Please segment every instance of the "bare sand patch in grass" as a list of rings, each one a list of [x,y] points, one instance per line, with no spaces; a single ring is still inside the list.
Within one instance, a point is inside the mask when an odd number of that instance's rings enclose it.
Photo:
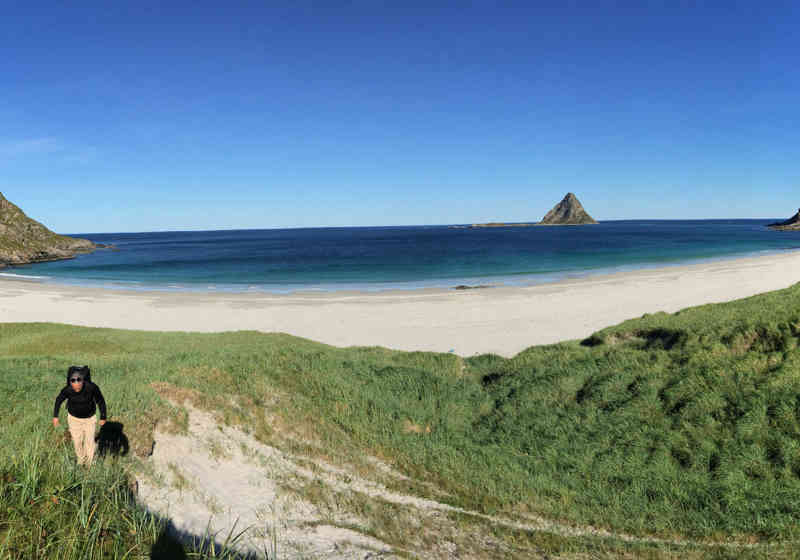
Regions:
[[[219,543],[236,536],[235,549],[274,558],[398,558],[402,557],[455,558],[544,557],[536,549],[518,550],[493,534],[493,527],[508,531],[538,532],[556,537],[590,537],[645,544],[692,545],[691,541],[635,537],[588,526],[577,526],[522,513],[511,518],[486,515],[432,500],[392,490],[383,482],[408,479],[375,457],[368,457],[366,462],[375,466],[372,476],[313,458],[295,455],[262,443],[238,428],[223,425],[214,415],[182,402],[189,415],[186,434],[175,433],[174,426],[156,430],[154,451],[138,481],[138,499],[148,509],[168,519],[177,533],[199,537],[210,536]]]
[[[315,477],[314,473],[298,466],[279,450],[262,444],[241,431],[219,425],[212,415],[185,404],[189,411],[188,436],[157,430],[155,447],[151,459],[153,471],[139,478],[139,499],[148,509],[168,518],[179,533],[194,535],[214,535],[218,542],[244,531],[235,548],[245,551],[278,553],[280,558],[325,557],[348,558],[362,558],[371,553],[388,558],[391,547],[372,537],[345,526],[356,527],[360,520],[348,515],[337,516],[333,519],[317,505],[283,488]]]

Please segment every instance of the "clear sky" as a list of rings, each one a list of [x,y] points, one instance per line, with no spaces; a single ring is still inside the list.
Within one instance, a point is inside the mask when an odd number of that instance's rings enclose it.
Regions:
[[[359,225],[437,224],[537,220],[570,190],[597,219],[748,217],[789,217],[800,205],[800,71],[800,3],[760,1],[473,1],[191,1],[105,0],[96,2],[1,2],[0,10],[0,190],[33,217],[59,232],[92,232]]]

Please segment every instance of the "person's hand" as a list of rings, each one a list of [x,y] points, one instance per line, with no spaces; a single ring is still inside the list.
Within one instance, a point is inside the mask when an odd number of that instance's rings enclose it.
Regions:
[[[59,419],[56,417],[55,416],[52,420],[53,425],[54,427],[58,427],[59,425]]]
[[[100,421],[99,419],[99,425],[102,426],[106,423],[106,420],[101,419]]]

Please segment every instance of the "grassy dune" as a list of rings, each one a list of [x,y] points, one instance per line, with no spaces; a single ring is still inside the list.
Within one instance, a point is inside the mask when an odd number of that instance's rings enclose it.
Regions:
[[[449,503],[482,512],[522,519],[527,513],[632,534],[711,543],[719,541],[789,543],[800,537],[800,286],[729,303],[701,306],[672,315],[654,314],[601,331],[586,340],[531,348],[510,359],[487,355],[463,360],[451,354],[409,353],[377,348],[335,348],[285,335],[244,332],[220,334],[152,333],[39,324],[0,324],[0,391],[5,421],[0,436],[0,558],[147,558],[163,526],[133,505],[127,473],[151,449],[154,424],[168,423],[180,430],[183,415],[164,398],[172,391],[191,395],[196,405],[219,411],[227,423],[241,426],[264,442],[272,442],[276,431],[291,431],[325,443],[332,460],[353,465],[366,453],[382,457],[417,480],[431,482],[449,494]],[[68,365],[88,363],[109,404],[110,419],[123,423],[135,455],[101,463],[86,474],[74,465],[69,441],[50,425],[52,403]],[[765,549],[734,550],[721,547],[661,547],[515,534],[507,538],[547,553],[624,553],[652,557],[700,556],[761,558]],[[769,554],[793,557],[792,545],[778,544]],[[218,555],[197,549],[196,558]]]

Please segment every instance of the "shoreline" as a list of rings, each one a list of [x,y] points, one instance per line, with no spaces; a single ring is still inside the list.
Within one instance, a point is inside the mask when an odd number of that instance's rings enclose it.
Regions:
[[[523,288],[567,282],[583,279],[644,271],[676,268],[781,255],[800,251],[800,245],[785,248],[760,251],[749,253],[715,256],[663,262],[651,262],[547,273],[523,273],[506,275],[446,278],[434,280],[380,282],[370,283],[345,283],[281,285],[272,286],[255,284],[227,284],[170,282],[151,284],[138,281],[77,279],[39,274],[16,274],[13,267],[33,264],[0,266],[0,282],[5,278],[14,280],[31,281],[45,285],[126,293],[199,294],[237,294],[291,296],[354,294],[418,293],[422,292],[478,289],[487,288]]]
[[[494,286],[490,289],[427,288],[408,290],[269,293],[265,292],[209,292],[143,291],[65,285],[0,275],[0,322],[54,322],[85,326],[160,331],[214,332],[244,330],[286,333],[337,346],[382,346],[393,349],[450,352],[465,356],[491,352],[508,357],[534,345],[584,338],[596,331],[646,313],[671,312],[701,304],[727,301],[784,288],[800,281],[800,250],[780,253],[584,276],[547,283],[518,286]]]

